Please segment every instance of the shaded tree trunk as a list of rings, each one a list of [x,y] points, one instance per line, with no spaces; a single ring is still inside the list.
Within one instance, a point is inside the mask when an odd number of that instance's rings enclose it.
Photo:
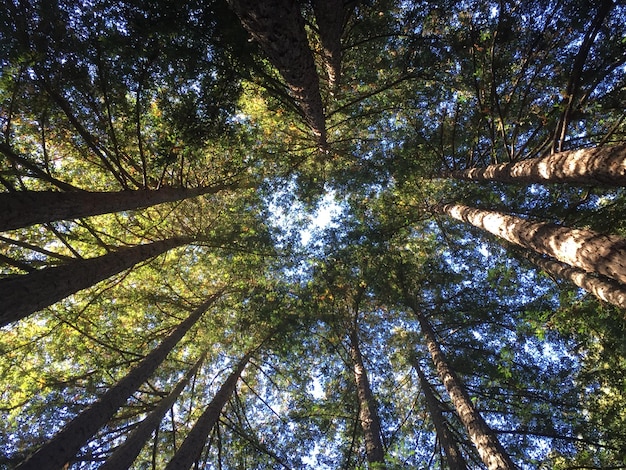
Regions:
[[[250,359],[252,353],[248,353],[239,361],[234,370],[222,385],[217,393],[193,427],[172,459],[166,467],[166,470],[187,470],[198,460],[207,441],[209,435],[220,417],[223,408],[234,392],[237,383],[242,373]]]
[[[83,259],[78,259],[59,266],[41,269],[28,274],[11,277],[0,280],[0,326],[19,320],[60,300],[70,295],[93,285],[141,262],[157,256],[173,248],[189,243],[193,239],[186,237],[177,237],[169,239],[122,249],[95,258]]]
[[[364,433],[365,444],[367,459],[370,464],[375,464],[377,468],[382,468],[385,454],[381,438],[381,430],[376,401],[372,392],[361,352],[359,346],[359,342],[356,321],[349,334],[350,342],[350,353],[353,365],[353,370],[359,404],[359,421]]]
[[[417,359],[412,358],[411,364],[415,369],[418,375],[421,387],[424,393],[427,407],[435,428],[437,436],[445,453],[447,463],[450,470],[467,470],[468,467],[462,455],[443,415],[439,401],[436,397],[432,390],[431,385],[425,375]]]
[[[588,272],[592,272],[606,276],[626,285],[626,239],[613,235],[604,235],[590,230],[570,228],[550,223],[529,221],[518,217],[498,212],[478,209],[458,204],[449,204],[435,208],[437,212],[446,214],[458,220],[469,223],[515,244],[552,257],[560,261]]]
[[[256,1],[252,0],[228,0],[231,7],[240,19],[244,27],[261,46],[270,61],[282,75],[322,148],[326,148],[325,116],[319,88],[319,81],[313,56],[309,46],[299,3],[293,0]]]
[[[19,191],[7,193],[0,193],[0,231],[5,231],[37,224],[61,220],[74,219],[108,213],[138,209],[167,202],[171,202],[217,192],[228,187],[227,185],[215,185],[217,186],[194,188],[172,188],[166,187],[156,190],[133,190],[114,192],[100,192],[78,191],[67,192],[49,191]]]
[[[206,352],[178,383],[174,389],[164,398],[160,401],[157,405],[124,442],[116,449],[98,470],[111,470],[126,469],[130,468],[134,461],[161,421],[191,379],[197,372],[206,357]]]
[[[457,179],[475,181],[497,181],[507,183],[565,183],[607,186],[626,186],[626,145],[585,149],[557,153],[545,157],[531,159],[505,164],[496,164],[481,168],[475,168],[451,172],[447,176]]]
[[[461,421],[466,429],[471,440],[474,444],[482,460],[489,470],[508,470],[517,468],[512,461],[498,440],[496,435],[488,425],[473,404],[469,395],[456,373],[449,364],[437,341],[435,333],[427,319],[412,301],[408,301],[410,307],[414,312],[418,320],[429,351],[438,374],[448,393]]]
[[[173,332],[164,339],[158,347],[151,352],[134,368],[122,379],[97,400],[70,422],[56,435],[16,468],[18,470],[59,469],[71,460],[84,445],[88,443],[95,433],[111,419],[118,410],[139,387],[149,378],[188,331],[199,319],[202,315],[220,296],[221,292],[213,295],[179,324]]]
[[[592,275],[578,268],[573,267],[550,258],[546,258],[541,256],[536,253],[525,253],[524,256],[534,264],[548,273],[557,277],[568,280],[577,286],[591,293],[599,299],[626,310],[626,286],[610,279]]]
[[[323,50],[324,63],[326,68],[329,82],[329,89],[336,90],[339,84],[341,72],[342,52],[341,38],[347,21],[351,14],[354,7],[354,2],[347,1],[323,0],[313,0],[312,5]]]

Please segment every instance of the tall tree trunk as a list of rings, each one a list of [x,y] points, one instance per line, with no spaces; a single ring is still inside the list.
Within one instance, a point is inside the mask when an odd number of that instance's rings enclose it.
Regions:
[[[240,360],[234,370],[229,376],[214,397],[193,427],[172,459],[165,468],[168,470],[188,470],[199,458],[209,435],[220,417],[223,407],[233,394],[237,383],[243,371],[250,359],[252,353],[248,353]]]
[[[568,280],[577,286],[591,293],[599,299],[626,310],[626,286],[615,281],[614,280],[592,275],[578,268],[573,267],[550,258],[546,258],[532,252],[523,254],[531,262],[548,273],[561,278]]]
[[[6,231],[36,224],[62,220],[73,219],[128,210],[132,210],[217,192],[228,187],[227,185],[215,185],[217,186],[194,188],[174,188],[166,187],[156,190],[131,190],[115,192],[100,192],[78,191],[67,192],[49,191],[19,191],[7,193],[0,193],[0,231]]]
[[[342,51],[341,39],[347,21],[351,14],[355,3],[343,0],[338,1],[334,0],[313,0],[312,5],[323,50],[324,63],[326,68],[329,81],[329,88],[333,91],[337,89],[339,82],[341,73]]]
[[[442,412],[439,400],[437,399],[432,390],[431,385],[425,375],[417,359],[413,357],[410,364],[415,368],[419,378],[421,388],[425,394],[426,405],[434,425],[437,436],[445,453],[447,463],[450,470],[467,470],[468,466],[459,449],[456,441],[450,430]]]
[[[360,349],[356,321],[355,322],[349,334],[350,342],[350,352],[353,365],[353,369],[359,404],[359,421],[364,433],[365,444],[367,460],[371,464],[376,465],[376,468],[381,468],[384,461],[385,452],[382,443],[380,421],[377,410],[377,404],[371,389],[363,359]]]
[[[575,150],[553,154],[545,157],[529,159],[511,163],[490,165],[483,168],[475,168],[448,173],[450,177],[463,180],[480,181],[496,181],[508,183],[565,183],[607,186],[626,186],[626,144],[617,146]]]
[[[93,437],[95,433],[111,419],[118,410],[139,387],[149,378],[188,331],[199,319],[202,315],[220,296],[221,292],[213,295],[199,307],[195,310],[169,335],[133,369],[122,379],[95,402],[71,421],[56,435],[16,468],[18,470],[60,469],[74,457],[81,448]]]
[[[95,258],[83,259],[78,259],[59,266],[41,269],[28,274],[11,277],[0,280],[0,327],[25,317],[54,303],[70,295],[93,285],[141,262],[161,254],[171,249],[190,242],[192,238],[184,237],[177,237],[169,239],[122,249]]]
[[[518,217],[498,212],[478,209],[458,204],[449,204],[435,208],[437,212],[446,214],[458,220],[466,222],[500,237],[512,243],[552,257],[560,261],[588,272],[598,273],[626,284],[626,239],[613,235],[604,235],[590,230],[570,228],[550,223],[529,221]]]
[[[171,407],[191,379],[197,372],[206,357],[205,352],[196,363],[178,383],[174,389],[164,398],[157,405],[124,442],[116,449],[98,470],[117,470],[130,468],[134,461],[161,421],[164,416]]]
[[[474,444],[481,458],[489,470],[505,470],[516,469],[516,467],[500,443],[492,429],[488,425],[473,404],[470,397],[456,373],[448,363],[437,341],[435,333],[427,319],[412,301],[408,301],[409,305],[414,312],[420,324],[421,329],[439,377],[446,389],[457,412],[461,421],[466,429],[471,440]]]
[[[261,46],[270,61],[284,78],[304,115],[308,124],[316,136],[321,147],[326,148],[325,116],[319,88],[319,81],[313,56],[309,46],[299,2],[288,0],[259,1],[255,0],[228,0],[231,7],[240,19],[244,27]]]

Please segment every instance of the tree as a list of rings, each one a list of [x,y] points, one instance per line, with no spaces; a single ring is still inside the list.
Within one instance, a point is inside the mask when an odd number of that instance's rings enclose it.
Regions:
[[[94,403],[64,427],[56,436],[18,466],[19,469],[37,469],[45,466],[59,468],[71,460],[79,450],[93,435],[98,429],[106,424],[115,413],[126,401],[131,394],[136,391],[141,384],[146,381],[165,359],[168,354],[211,305],[219,298],[222,292],[218,292],[197,308],[171,333],[128,374]]]
[[[46,268],[23,275],[0,280],[0,309],[3,313],[0,325],[5,325],[25,317],[66,297],[147,260],[179,246],[189,243],[192,239],[185,237],[176,237],[168,239],[121,249],[95,258],[79,259],[65,263],[59,266]]]
[[[437,212],[448,215],[458,220],[469,223],[500,237],[510,242],[549,256],[575,267],[612,278],[621,283],[626,283],[626,268],[624,264],[626,253],[626,241],[618,236],[600,234],[590,230],[574,229],[544,222],[533,222],[514,216],[498,212],[478,209],[458,204],[448,204],[435,208]]]
[[[468,468],[466,463],[459,449],[454,437],[451,433],[443,415],[440,403],[434,394],[430,384],[421,367],[417,359],[413,358],[412,362],[415,369],[418,374],[420,386],[424,394],[429,411],[430,416],[436,429],[437,436],[444,450],[448,465],[451,470],[463,470]]]
[[[626,147],[622,146],[583,149],[557,153],[545,157],[529,159],[521,161],[451,172],[449,176],[453,178],[472,181],[498,181],[508,183],[566,183],[588,185],[615,186],[624,186],[626,182]]]
[[[517,468],[503,448],[495,434],[475,408],[469,395],[463,386],[454,370],[449,365],[436,339],[435,333],[427,319],[415,304],[411,298],[406,300],[417,317],[434,364],[441,381],[444,385],[470,438],[476,447],[484,463],[490,470],[503,469],[513,469]]]
[[[189,469],[199,459],[207,439],[217,422],[224,406],[231,396],[243,371],[250,359],[251,354],[246,354],[236,365],[213,399],[207,406],[204,412],[200,417],[172,459],[165,468],[169,470],[179,469],[184,470]]]

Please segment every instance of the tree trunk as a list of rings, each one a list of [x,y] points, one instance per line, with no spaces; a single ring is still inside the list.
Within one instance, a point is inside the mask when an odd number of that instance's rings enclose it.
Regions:
[[[348,5],[347,1],[323,0],[313,0],[312,3],[323,51],[324,64],[326,68],[329,81],[329,88],[333,91],[337,89],[339,82],[341,73],[342,51],[341,39],[344,29],[346,23],[351,14],[354,5]]]
[[[25,317],[54,303],[70,295],[93,285],[141,262],[161,254],[173,248],[189,243],[192,239],[185,237],[177,237],[169,239],[122,249],[95,258],[78,259],[59,266],[42,269],[28,274],[11,277],[0,280],[0,327]]]
[[[325,116],[319,88],[319,81],[313,56],[309,46],[299,2],[292,0],[257,1],[253,0],[228,0],[231,7],[240,19],[244,27],[261,46],[270,61],[280,73],[287,83],[306,119],[308,124],[313,131],[321,147],[326,148]]]
[[[371,464],[376,465],[376,468],[383,468],[382,464],[384,460],[385,452],[382,443],[380,421],[378,415],[376,401],[373,395],[370,385],[360,349],[356,323],[350,331],[350,352],[353,364],[353,369],[359,404],[359,421],[364,433],[365,444],[367,460]]]
[[[411,363],[415,369],[419,377],[420,385],[424,393],[427,407],[435,428],[437,436],[445,453],[447,463],[450,470],[468,470],[467,465],[458,447],[455,439],[450,430],[441,410],[440,403],[432,391],[431,385],[423,372],[417,359],[412,358]]]
[[[49,191],[19,191],[7,193],[0,193],[0,231],[4,231],[60,220],[77,219],[102,214],[143,208],[167,202],[171,202],[217,192],[229,186],[223,185],[195,188],[172,188],[166,187],[156,190],[133,190],[114,192],[100,192],[78,191],[67,192]]]
[[[193,427],[172,459],[166,467],[166,470],[188,470],[199,458],[209,435],[220,417],[223,407],[233,394],[237,383],[243,371],[250,359],[252,353],[248,353],[240,360],[235,369],[229,376]]]
[[[16,468],[20,470],[60,469],[73,458],[82,447],[87,444],[97,431],[108,422],[133,393],[150,377],[171,351],[208,308],[222,294],[220,292],[213,295],[192,313],[169,335],[133,369],[122,379],[95,402],[71,421],[56,435]]]
[[[446,214],[458,220],[466,222],[500,237],[512,243],[552,257],[560,261],[588,272],[592,272],[612,278],[626,285],[626,239],[613,235],[604,235],[590,230],[569,228],[550,223],[529,221],[518,217],[494,211],[490,211],[473,208],[458,204],[448,204],[434,209],[438,212]]]
[[[457,179],[475,181],[497,181],[507,183],[565,183],[604,186],[626,186],[626,145],[577,150],[558,153],[540,158],[536,158],[505,164],[496,164],[481,168],[475,168],[451,172],[448,176]]]
[[[592,275],[582,270],[557,261],[553,259],[543,257],[535,253],[525,253],[524,256],[534,264],[548,273],[561,278],[568,280],[577,286],[591,293],[599,299],[606,302],[626,310],[626,286],[610,279]]]
[[[116,449],[98,470],[112,470],[127,469],[131,467],[134,461],[161,421],[164,416],[171,407],[191,379],[196,373],[205,359],[206,354],[205,352],[170,393],[158,403],[158,404],[123,443]]]
[[[458,414],[461,421],[466,429],[471,440],[474,444],[481,458],[489,470],[505,470],[516,469],[515,465],[507,454],[494,433],[474,406],[469,395],[455,372],[448,363],[437,341],[435,333],[427,319],[415,305],[410,305],[417,317],[425,340],[440,379],[444,385]]]

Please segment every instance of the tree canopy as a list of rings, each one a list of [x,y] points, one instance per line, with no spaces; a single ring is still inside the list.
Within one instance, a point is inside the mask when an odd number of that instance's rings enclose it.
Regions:
[[[249,469],[253,468],[626,469],[626,6],[612,0],[415,1],[77,0],[7,0],[0,7],[0,469],[184,468]]]

